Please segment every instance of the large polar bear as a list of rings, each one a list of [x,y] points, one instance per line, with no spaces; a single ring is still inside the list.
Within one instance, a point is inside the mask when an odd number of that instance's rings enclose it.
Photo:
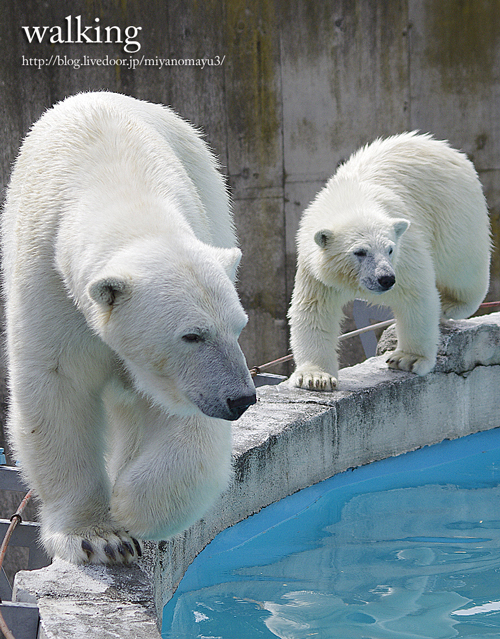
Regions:
[[[86,93],[69,98],[42,115],[25,140],[13,172],[3,216],[3,258],[10,393],[9,432],[24,475],[41,502],[42,540],[49,554],[76,562],[129,562],[140,554],[139,538],[160,539],[176,533],[201,516],[227,484],[231,466],[231,420],[237,419],[255,400],[255,389],[237,340],[247,320],[233,284],[239,258],[225,185],[212,155],[194,129],[167,108],[111,93]]]
[[[331,390],[337,385],[338,365],[336,352],[343,306],[358,295],[373,303],[391,307],[396,319],[397,349],[387,357],[389,367],[425,375],[435,366],[440,318],[467,318],[476,310],[486,294],[489,282],[490,236],[488,213],[480,182],[473,166],[467,158],[444,142],[413,132],[378,140],[358,151],[340,168],[303,214],[298,234],[298,266],[290,310],[291,344],[296,367],[290,382],[299,387],[320,390]]]

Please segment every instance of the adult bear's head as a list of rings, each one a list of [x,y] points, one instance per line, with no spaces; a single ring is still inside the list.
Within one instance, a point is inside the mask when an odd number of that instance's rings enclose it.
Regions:
[[[92,309],[89,321],[96,332],[118,355],[132,375],[136,388],[172,414],[189,415],[200,411],[207,416],[227,420],[236,420],[255,400],[255,388],[237,340],[247,321],[233,283],[241,254],[238,248],[220,249],[205,244],[193,238],[179,242],[172,236],[169,240],[154,238],[139,240],[117,253],[87,289]]]

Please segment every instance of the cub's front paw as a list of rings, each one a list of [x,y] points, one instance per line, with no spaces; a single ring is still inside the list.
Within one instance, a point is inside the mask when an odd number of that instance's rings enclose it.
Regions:
[[[75,533],[69,534],[58,532],[47,534],[42,534],[42,540],[50,556],[60,558],[78,564],[88,563],[99,564],[128,564],[138,559],[142,554],[142,544],[122,530],[107,529],[103,527],[87,528]]]
[[[389,354],[386,361],[389,367],[390,368],[414,373],[421,376],[425,375],[433,369],[435,365],[435,358],[430,358],[409,353],[399,350],[397,350]]]
[[[337,379],[329,374],[316,368],[302,368],[295,371],[290,378],[290,383],[297,387],[309,390],[320,391],[333,391],[337,385]]]

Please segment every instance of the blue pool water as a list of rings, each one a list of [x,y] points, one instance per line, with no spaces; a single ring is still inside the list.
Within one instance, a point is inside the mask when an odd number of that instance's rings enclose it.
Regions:
[[[287,498],[220,534],[190,566],[173,599],[164,607],[163,639],[253,639],[278,637],[284,639],[435,639],[483,637],[500,637],[500,428],[379,462],[337,476]]]

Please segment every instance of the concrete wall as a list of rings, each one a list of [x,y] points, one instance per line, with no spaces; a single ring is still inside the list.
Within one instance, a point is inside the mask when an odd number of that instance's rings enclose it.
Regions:
[[[52,565],[39,571],[19,573],[16,578],[17,600],[39,605],[45,637],[97,638],[128,637],[133,627],[135,637],[158,637],[150,609],[154,599],[160,621],[164,604],[169,600],[194,557],[221,531],[273,502],[342,471],[427,445],[500,426],[497,394],[500,383],[500,312],[489,316],[457,322],[443,331],[436,370],[424,378],[388,369],[380,355],[354,367],[341,370],[339,390],[332,393],[318,393],[289,388],[285,385],[259,388],[257,405],[250,408],[236,424],[234,430],[235,475],[231,487],[203,519],[175,538],[156,544],[150,543],[140,569],[109,569],[101,567],[76,567],[59,560]],[[391,348],[395,332],[389,328],[382,340],[382,348]],[[103,621],[108,614],[113,624]]]
[[[224,165],[235,201],[235,214],[244,255],[240,273],[240,293],[251,320],[241,340],[251,367],[287,353],[288,346],[286,314],[295,268],[295,231],[303,209],[341,162],[359,146],[377,137],[412,129],[430,131],[467,152],[477,165],[489,201],[497,246],[500,246],[500,29],[500,6],[497,0],[325,0],[319,2],[267,0],[151,0],[146,3],[112,0],[66,0],[45,2],[1,0],[0,47],[0,124],[3,136],[0,152],[0,186],[5,185],[21,139],[32,122],[51,104],[77,91],[103,88],[169,104],[202,129]],[[81,15],[85,26],[99,16],[101,25],[140,26],[141,51],[128,55],[119,44],[29,44],[20,27],[63,25],[67,16]],[[140,60],[144,54],[147,60],[221,57],[221,66],[190,67],[141,65],[137,67],[85,65],[76,70],[74,60],[105,61],[106,56]],[[496,250],[490,299],[500,297],[500,253]],[[360,361],[360,353],[352,346],[344,351],[344,362]],[[33,60],[61,56],[39,69]]]

